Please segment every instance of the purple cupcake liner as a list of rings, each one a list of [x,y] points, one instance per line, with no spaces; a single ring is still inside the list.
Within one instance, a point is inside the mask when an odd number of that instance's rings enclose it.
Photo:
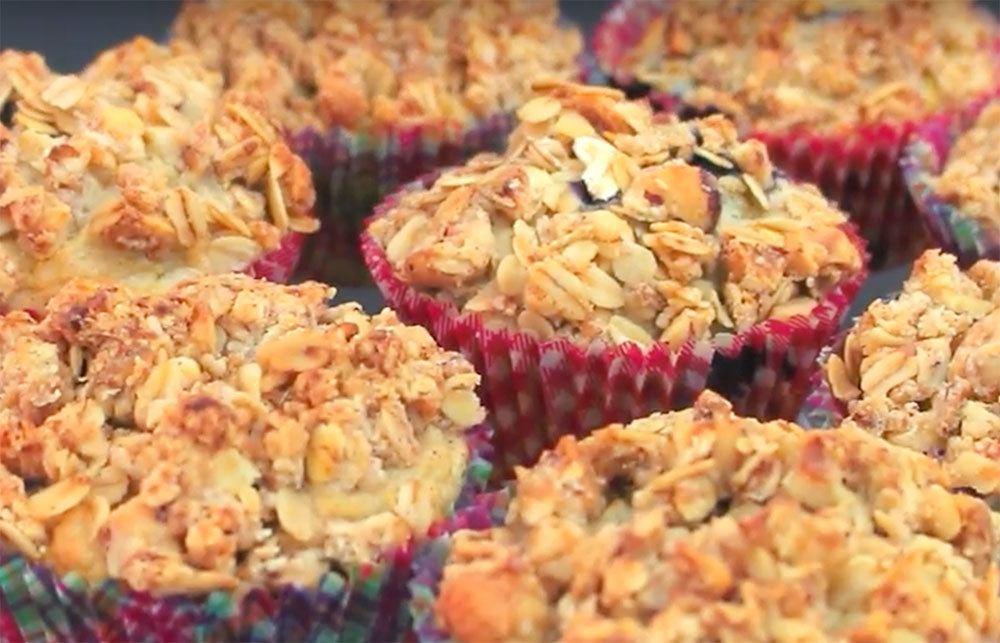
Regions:
[[[914,131],[900,159],[900,167],[909,192],[936,245],[958,258],[963,268],[980,259],[1000,260],[1000,222],[990,225],[965,214],[958,207],[933,190],[932,180],[943,168],[952,147],[961,134],[973,123],[983,107],[997,96],[981,98],[962,112],[960,119],[954,122],[932,121]]]

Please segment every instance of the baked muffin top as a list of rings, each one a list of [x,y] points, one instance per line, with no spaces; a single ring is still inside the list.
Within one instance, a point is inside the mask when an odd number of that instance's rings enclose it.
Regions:
[[[673,95],[698,109],[715,108],[735,117],[742,126],[778,132],[801,127],[816,131],[838,131],[863,123],[907,121],[941,109],[951,108],[1000,85],[1000,63],[995,44],[1000,35],[995,20],[975,9],[970,0],[768,0],[747,3],[740,0],[707,0],[696,2],[652,2],[661,6],[643,25],[638,40],[614,61],[601,61],[620,80],[632,79]]]
[[[996,538],[989,509],[980,499],[948,491],[948,475],[933,459],[886,443],[849,424],[836,430],[808,432],[792,424],[737,418],[720,396],[704,392],[691,409],[606,427],[581,440],[566,436],[531,469],[520,468],[504,526],[482,531],[460,531],[454,535],[436,600],[438,621],[457,641],[808,641],[991,640],[1000,635],[1000,612],[997,599]]]
[[[281,140],[273,122],[239,94],[222,92],[221,76],[204,68],[195,57],[174,54],[142,37],[104,53],[80,75],[60,75],[49,71],[39,55],[8,50],[0,53],[0,103],[13,107],[9,125],[0,125],[0,301],[8,307],[39,307],[72,277],[106,278],[143,292],[157,292],[185,278],[240,269],[276,246],[289,231],[309,232],[317,227],[311,212],[315,197],[309,169]]]
[[[379,561],[384,550],[424,534],[432,521],[445,517],[460,490],[469,454],[465,432],[485,418],[474,390],[480,378],[462,356],[440,349],[423,328],[405,326],[388,310],[369,318],[356,304],[328,305],[333,289],[313,282],[285,287],[233,274],[183,282],[162,295],[137,296],[121,286],[74,280],[56,295],[39,321],[19,310],[0,318],[0,542],[63,573],[74,570],[90,580],[117,578],[142,591],[187,593],[289,583],[311,586],[332,566]]]
[[[451,129],[516,107],[527,94],[529,81],[541,74],[569,79],[576,76],[583,41],[577,29],[559,25],[558,2],[552,0],[387,0],[358,2],[354,0],[288,1],[212,0],[186,3],[174,26],[174,45],[195,52],[213,68],[222,70],[228,86],[249,90],[267,102],[282,124],[289,129],[342,127],[354,132],[413,126]]]
[[[1000,492],[1000,292],[1000,262],[981,260],[963,274],[953,256],[929,249],[916,261],[900,295],[872,303],[847,335],[842,349],[829,357],[824,368],[833,395],[845,404],[858,425],[894,443],[943,458],[960,478],[961,484],[988,495]]]
[[[957,207],[961,213],[990,228],[1000,229],[1000,101],[993,101],[983,108],[972,127],[959,136],[952,147],[939,174],[929,179],[929,185],[938,196]]]
[[[479,313],[491,323],[527,331],[543,339],[555,335],[677,345],[718,332],[741,331],[762,320],[808,313],[838,282],[863,270],[862,254],[845,228],[846,217],[812,186],[796,184],[774,170],[762,142],[738,140],[733,123],[720,116],[685,122],[654,116],[647,102],[627,101],[617,89],[545,82],[517,112],[520,122],[504,155],[481,154],[459,168],[444,170],[428,188],[404,191],[397,203],[372,221],[369,230],[403,282],[454,301],[463,311]]]

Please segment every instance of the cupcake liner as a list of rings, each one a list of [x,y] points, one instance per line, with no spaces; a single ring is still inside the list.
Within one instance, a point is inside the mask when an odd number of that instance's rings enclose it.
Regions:
[[[707,387],[730,399],[737,413],[764,418],[793,418],[799,409],[821,348],[828,342],[867,275],[866,269],[837,285],[807,316],[796,316],[787,320],[767,320],[737,334],[721,334],[709,340],[690,340],[677,351],[661,344],[645,348],[632,343],[616,346],[600,341],[584,346],[562,337],[541,341],[525,332],[487,327],[477,314],[462,314],[453,303],[413,289],[397,277],[379,245],[365,232],[361,240],[362,252],[373,277],[386,300],[405,322],[423,325],[442,346],[465,354],[482,377],[480,394],[492,418],[498,478],[508,475],[512,466],[533,462],[539,453],[567,432],[580,436],[598,427],[688,405]],[[393,207],[404,192],[431,184],[435,176],[428,176],[387,197],[375,210],[374,219]],[[849,223],[843,227],[864,256],[864,245]]]
[[[204,596],[157,596],[132,590],[121,581],[107,580],[92,586],[74,572],[60,577],[46,567],[31,561],[19,553],[0,552],[0,640],[7,641],[255,641],[397,641],[409,626],[406,602],[415,543],[410,542],[388,551],[382,563],[332,569],[322,576],[316,588],[285,586],[271,590],[257,587],[241,598],[220,590]],[[470,459],[456,504],[457,512],[471,504],[490,476],[489,430],[484,426],[469,432]]]
[[[1000,260],[1000,225],[985,225],[972,217],[964,215],[958,207],[948,202],[933,190],[931,179],[941,171],[952,146],[963,130],[972,125],[984,105],[995,96],[981,98],[963,111],[960,118],[953,121],[933,121],[923,124],[915,130],[904,150],[900,163],[902,173],[910,194],[936,245],[958,258],[960,264],[964,267],[980,259]]]
[[[809,429],[826,429],[836,427],[844,418],[844,410],[840,402],[833,396],[822,370],[817,370],[811,379],[809,393],[805,399],[796,421],[801,427]]]
[[[457,163],[477,152],[500,149],[515,122],[510,114],[498,113],[463,128],[448,128],[416,126],[389,130],[375,134],[355,133],[342,129],[335,129],[324,133],[312,130],[303,130],[288,134],[289,143],[293,150],[304,158],[314,174],[322,222],[320,230],[307,241],[303,259],[296,274],[297,279],[313,279],[337,285],[356,286],[372,285],[357,248],[357,240],[363,219],[369,214],[372,206],[389,190],[435,168]]]
[[[288,283],[293,273],[301,255],[304,242],[304,235],[296,232],[289,232],[282,239],[278,247],[255,260],[240,271],[254,278],[263,279],[276,283]]]
[[[409,584],[410,598],[408,607],[414,635],[419,643],[443,643],[452,641],[449,635],[437,625],[434,606],[445,563],[450,552],[451,534],[461,529],[483,530],[503,524],[510,497],[510,489],[483,494],[467,509],[457,514],[444,526],[439,536],[421,545],[414,557],[412,568],[412,578]]]
[[[766,143],[772,162],[797,180],[816,184],[828,198],[836,201],[849,214],[868,244],[873,270],[894,266],[912,259],[928,246],[930,239],[898,166],[907,141],[914,131],[940,122],[948,126],[961,121],[964,114],[982,102],[983,97],[976,97],[961,108],[941,111],[926,117],[899,123],[862,124],[846,131],[823,133],[800,130],[784,132],[753,130],[747,135]],[[637,83],[621,65],[626,48],[640,38],[644,27],[664,5],[650,0],[620,0],[602,19],[592,39],[595,55],[612,82],[636,95],[647,95],[660,110],[677,111],[683,107],[676,97],[667,93],[649,91],[649,87]],[[1000,54],[1000,42],[995,46]]]

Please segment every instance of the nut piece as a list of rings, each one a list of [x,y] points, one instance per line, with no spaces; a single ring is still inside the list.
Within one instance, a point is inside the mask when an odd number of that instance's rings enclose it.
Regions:
[[[629,215],[641,221],[663,221],[678,219],[706,231],[713,229],[717,221],[721,208],[718,192],[714,187],[715,179],[701,168],[683,163],[672,163],[641,171],[622,198],[622,206]]]

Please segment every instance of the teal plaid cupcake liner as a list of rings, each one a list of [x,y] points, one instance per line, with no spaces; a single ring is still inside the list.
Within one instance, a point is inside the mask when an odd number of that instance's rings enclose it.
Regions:
[[[412,579],[409,584],[410,595],[409,608],[413,632],[419,643],[452,643],[451,636],[437,625],[435,609],[438,588],[446,561],[450,552],[452,534],[463,529],[483,530],[502,525],[504,520],[513,490],[508,486],[504,490],[480,494],[470,506],[454,515],[442,528],[438,536],[421,544],[413,558]]]
[[[285,586],[272,590],[257,588],[240,597],[220,590],[204,596],[158,596],[132,590],[122,581],[108,579],[92,586],[75,572],[62,576],[18,553],[0,550],[0,639],[5,643],[48,641],[127,641],[131,643],[166,641],[397,641],[409,628],[409,613],[406,608],[407,586],[412,573],[413,543],[388,551],[382,563],[333,569],[322,575],[316,588]],[[484,489],[491,472],[489,430],[479,426],[466,435],[471,454],[459,495],[455,503],[457,512],[476,502],[477,495]],[[438,524],[430,534],[435,537],[442,529]]]

